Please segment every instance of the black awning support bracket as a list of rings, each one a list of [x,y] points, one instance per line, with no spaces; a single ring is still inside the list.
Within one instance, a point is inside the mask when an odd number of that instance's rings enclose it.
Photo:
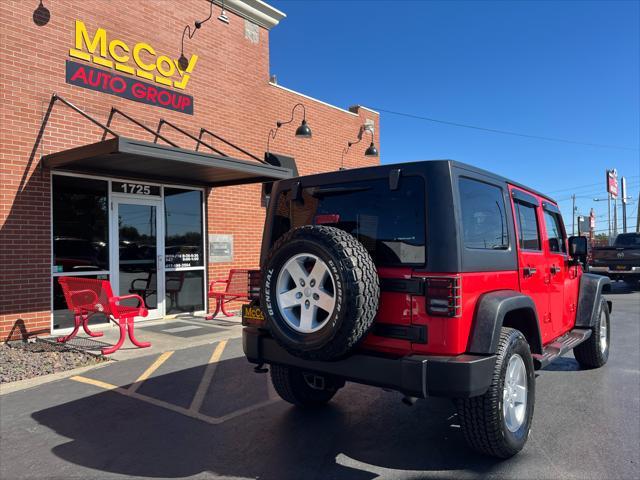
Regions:
[[[216,153],[224,157],[228,157],[228,155],[205,142],[200,138],[196,137],[174,124],[164,119],[160,119],[156,133],[156,138],[154,139],[154,143],[157,143],[157,138],[160,137],[160,131],[163,124],[165,124],[193,140],[196,141],[196,146],[195,150],[198,151],[199,143],[207,147]]]
[[[268,164],[265,161],[245,150],[220,136],[204,128],[201,128],[199,136],[200,141],[205,133],[222,142],[240,152],[248,156],[253,159],[258,161],[264,164]],[[196,150],[198,149],[196,146]]]
[[[156,131],[119,109],[112,107],[106,125],[65,99],[53,93],[43,119],[19,188],[23,188],[52,113],[55,103],[59,101],[101,129],[103,133],[101,141],[43,155],[40,164],[43,168],[58,169],[69,171],[161,182],[169,184],[196,185],[215,187],[270,182],[292,177],[292,170],[281,165],[272,165],[220,136],[202,127],[199,138],[166,120],[161,119]],[[154,136],[153,142],[127,138],[114,131],[111,126],[116,113]],[[160,133],[164,123],[196,142],[196,150],[184,149]],[[201,137],[206,133],[256,161],[234,158],[218,150]],[[201,143],[215,153],[197,151]],[[159,138],[168,145],[158,144]],[[115,137],[107,139],[107,133]]]
[[[115,107],[112,107],[108,120],[108,125],[110,125],[113,118],[116,113],[122,116],[127,120],[143,129],[153,135],[154,135],[154,143],[157,143],[157,139],[159,138],[168,144],[177,148],[181,148],[176,143],[171,141],[165,137],[156,132],[149,127],[120,110]],[[105,139],[105,135],[103,135],[103,140]]]
[[[102,123],[84,111],[54,92],[51,97],[46,111],[43,118],[25,169],[22,176],[18,189],[22,191],[28,177],[28,173],[34,160],[50,118],[53,108],[57,100],[85,118],[104,131],[103,140],[108,132],[110,134],[115,138],[119,138],[118,134]]]
[[[56,94],[58,93],[53,93],[50,102],[50,108],[51,110],[56,101],[60,101],[61,102],[87,119],[100,128],[104,130],[103,139],[107,138],[106,137],[107,132],[117,138],[119,135],[115,132],[109,128],[109,124],[105,125],[84,111],[62,97]],[[48,122],[49,118],[50,110],[49,110],[43,122],[43,130]]]

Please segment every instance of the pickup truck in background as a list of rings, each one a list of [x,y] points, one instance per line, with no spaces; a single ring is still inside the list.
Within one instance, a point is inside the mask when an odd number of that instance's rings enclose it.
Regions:
[[[622,280],[629,283],[637,283],[640,279],[640,233],[625,233],[617,235],[615,240],[613,246],[601,247],[597,247],[592,250],[592,263],[590,268],[590,272],[608,276],[612,280]]]

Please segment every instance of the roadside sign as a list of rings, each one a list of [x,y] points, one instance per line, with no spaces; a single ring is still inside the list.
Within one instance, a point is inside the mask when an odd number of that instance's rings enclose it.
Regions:
[[[606,170],[607,186],[607,191],[611,196],[613,198],[617,198],[618,194],[618,188],[617,169]]]
[[[588,217],[582,216],[578,216],[578,235],[583,235],[589,233],[590,229],[590,220]]]

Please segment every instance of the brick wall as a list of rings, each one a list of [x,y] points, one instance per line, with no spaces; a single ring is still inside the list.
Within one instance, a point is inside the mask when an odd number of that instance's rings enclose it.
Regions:
[[[106,28],[109,38],[118,38],[132,45],[142,41],[149,43],[159,52],[178,56],[183,27],[207,16],[208,4],[203,0],[152,1],[49,0],[44,3],[51,12],[51,21],[44,27],[37,27],[31,18],[38,2],[3,0],[0,4],[0,201],[0,338],[5,338],[11,330],[48,333],[50,328],[51,286],[50,173],[39,164],[42,155],[99,140],[102,132],[74,112],[58,104],[54,109],[47,129],[38,144],[37,138],[43,116],[52,93],[56,92],[102,121],[106,121],[111,105],[119,108],[153,128],[162,117],[197,135],[202,125],[260,157],[264,154],[269,130],[278,119],[288,119],[294,103],[304,102],[314,138],[302,140],[293,136],[300,119],[298,110],[295,122],[282,128],[271,145],[271,151],[295,157],[301,174],[335,170],[339,167],[342,149],[367,119],[374,121],[378,144],[378,115],[362,107],[351,113],[302,96],[269,83],[269,31],[259,27],[259,41],[255,43],[245,38],[245,19],[228,12],[230,24],[217,21],[218,7],[214,7],[214,18],[204,25],[191,40],[185,40],[185,54],[195,53],[200,56],[185,92],[194,97],[195,111],[193,117],[65,84],[65,62],[74,43],[74,21],[82,19],[91,33],[98,27]],[[234,234],[235,243],[234,267],[257,266],[264,210],[260,205],[260,185],[248,185],[210,190],[207,196],[208,233]],[[377,164],[379,160],[363,157],[368,142],[364,141],[351,150],[345,160],[347,168]],[[148,134],[117,117],[112,126],[118,133],[135,138],[150,139]],[[209,278],[225,275],[231,264],[209,264]],[[186,149],[192,146],[189,140],[166,129],[165,135]],[[230,150],[210,139],[212,144],[224,151]]]

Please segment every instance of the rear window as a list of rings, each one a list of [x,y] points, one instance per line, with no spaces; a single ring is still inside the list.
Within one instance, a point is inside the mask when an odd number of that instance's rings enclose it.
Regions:
[[[538,223],[536,212],[537,207],[521,202],[515,201],[514,205],[516,213],[516,223],[518,234],[519,248],[526,250],[541,250],[541,246]]]
[[[630,234],[619,234],[616,238],[615,242],[615,246],[624,247],[640,247],[640,234],[634,233]]]
[[[283,192],[278,200],[274,222],[274,241],[289,229],[305,225],[324,225],[336,227],[348,232],[358,239],[367,249],[378,266],[424,265],[426,257],[425,211],[425,186],[422,177],[401,177],[398,190],[390,190],[388,178],[363,181],[334,184],[303,189],[301,199],[291,201],[291,191]]]
[[[566,249],[564,229],[560,215],[554,212],[545,211],[544,212],[545,223],[547,232],[549,251],[555,253],[566,253]]]
[[[475,249],[487,249],[496,250],[505,249],[509,247],[506,213],[502,188],[464,177],[459,179],[459,185],[463,232],[464,244],[466,248]]]

